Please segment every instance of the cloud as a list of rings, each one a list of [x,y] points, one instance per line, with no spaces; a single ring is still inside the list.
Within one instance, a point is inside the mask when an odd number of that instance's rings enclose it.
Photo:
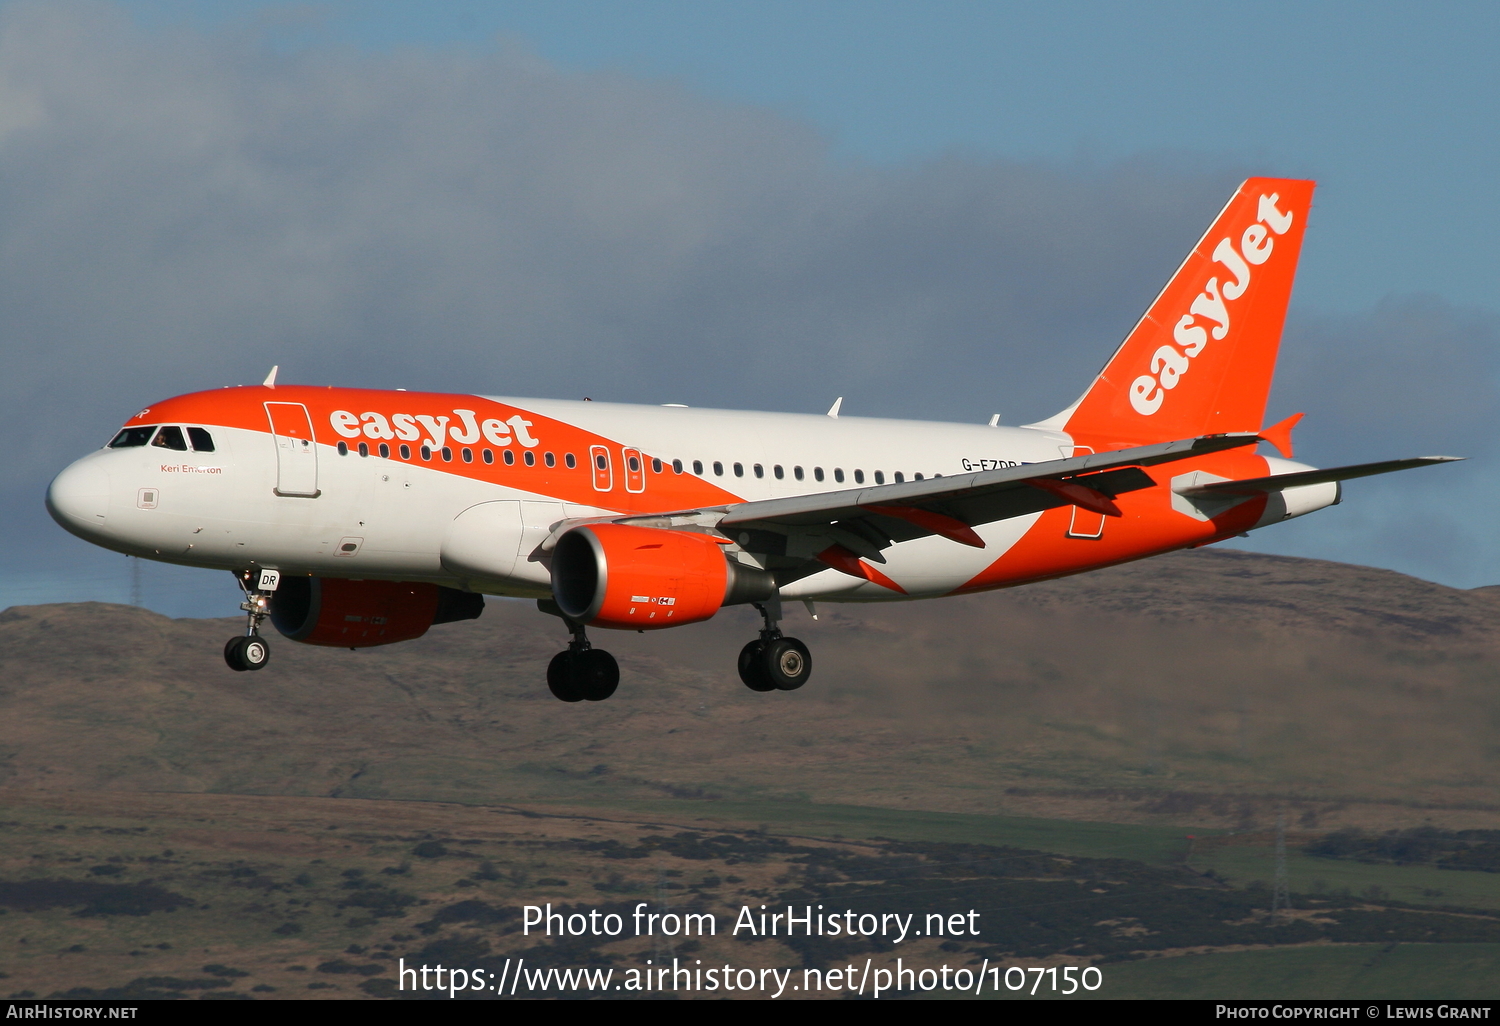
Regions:
[[[1309,416],[1297,430],[1298,442],[1307,444],[1325,463],[1370,461],[1392,454],[1487,454],[1495,449],[1494,425],[1500,422],[1500,390],[1496,387],[1500,362],[1500,317],[1487,311],[1456,308],[1435,295],[1389,297],[1370,312],[1332,317],[1304,312],[1292,319],[1285,337],[1272,404],[1273,410],[1307,410]]]
[[[52,529],[39,505],[47,479],[143,405],[174,393],[258,380],[277,362],[284,381],[820,411],[842,393],[846,413],[980,421],[998,409],[1013,424],[1048,415],[1075,399],[1247,170],[1232,161],[1162,155],[1102,166],[1064,166],[950,154],[895,168],[840,162],[810,126],[769,110],[702,97],[681,84],[554,68],[511,42],[485,54],[468,50],[371,53],[329,45],[276,47],[254,32],[143,31],[114,5],[52,2],[0,8],[0,331],[7,363],[0,390],[14,430],[1,502],[19,528],[3,562],[61,560],[81,544]],[[1306,392],[1338,446],[1371,436],[1362,396],[1391,394],[1378,364],[1362,360],[1353,379],[1335,358],[1339,326],[1310,320],[1299,330],[1324,357],[1288,359],[1285,378],[1339,380],[1336,403]],[[1441,407],[1431,362],[1399,353],[1397,322],[1381,310],[1370,316],[1423,401]],[[1431,300],[1432,338],[1472,344],[1441,326],[1446,308]],[[1472,381],[1464,399],[1477,426],[1489,393]],[[1385,432],[1399,438],[1399,405]]]

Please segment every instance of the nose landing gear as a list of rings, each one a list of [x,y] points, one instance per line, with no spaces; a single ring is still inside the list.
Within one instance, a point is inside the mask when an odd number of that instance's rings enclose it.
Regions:
[[[587,637],[584,624],[563,618],[573,636],[568,649],[555,655],[548,666],[547,679],[549,688],[555,697],[565,702],[600,701],[608,698],[616,691],[619,680],[619,666],[611,654],[603,650],[593,648]]]
[[[269,643],[259,635],[260,625],[270,613],[271,598],[279,583],[279,572],[274,570],[248,571],[236,573],[236,579],[246,597],[240,608],[248,614],[245,635],[231,638],[224,647],[224,660],[231,670],[250,671],[262,669],[268,662],[270,655]]]
[[[799,639],[783,637],[778,625],[781,611],[779,597],[774,597],[764,603],[756,603],[755,607],[762,615],[764,623],[759,638],[746,644],[739,654],[738,668],[741,679],[749,689],[759,692],[796,690],[806,683],[811,671],[811,659],[809,650]]]

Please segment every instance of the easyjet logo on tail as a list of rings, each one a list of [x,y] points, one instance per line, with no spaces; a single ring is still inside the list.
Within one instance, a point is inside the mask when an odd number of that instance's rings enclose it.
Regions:
[[[1161,409],[1168,391],[1174,389],[1190,368],[1192,359],[1201,354],[1212,340],[1221,341],[1229,334],[1231,323],[1229,303],[1242,297],[1251,283],[1252,269],[1266,263],[1274,248],[1275,236],[1284,235],[1293,223],[1294,213],[1278,211],[1279,193],[1259,196],[1256,221],[1243,231],[1237,248],[1229,236],[1220,240],[1212,253],[1213,261],[1224,266],[1228,274],[1221,283],[1219,276],[1212,277],[1173,328],[1173,339],[1177,345],[1163,344],[1152,354],[1148,374],[1139,375],[1130,385],[1129,396],[1132,407],[1143,416],[1153,415]]]
[[[541,443],[527,430],[534,424],[518,414],[505,420],[494,418],[479,420],[475,411],[454,409],[450,415],[414,415],[398,412],[388,417],[380,412],[365,412],[358,415],[348,411],[336,410],[330,414],[330,424],[337,433],[345,438],[400,439],[413,442],[427,433],[427,443],[432,449],[446,446],[448,438],[461,445],[473,445],[482,437],[492,445],[505,446],[515,440],[524,447],[531,448]]]

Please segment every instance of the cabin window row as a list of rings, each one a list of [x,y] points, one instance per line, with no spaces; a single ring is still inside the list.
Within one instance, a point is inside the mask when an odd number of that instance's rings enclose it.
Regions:
[[[436,450],[424,445],[416,449],[421,461],[430,461],[436,456],[446,463],[454,460],[454,449],[446,446]],[[789,473],[795,481],[805,481],[809,474],[803,466],[794,465]],[[822,466],[811,467],[811,480],[822,483],[829,475]],[[631,454],[626,460],[630,473],[641,471],[642,458]],[[846,470],[836,467],[831,470],[832,482],[839,484],[846,483]],[[780,464],[770,467],[772,478],[783,481],[787,476],[787,469]],[[538,462],[536,453],[526,449],[522,454],[522,460],[527,467],[535,466]],[[472,463],[475,459],[474,450],[465,446],[457,452],[463,462]],[[479,457],[485,465],[495,463],[494,451],[486,448],[479,451]],[[553,452],[544,452],[540,461],[548,468],[556,467],[557,459]],[[392,447],[382,441],[374,451],[382,458],[391,458]],[[373,455],[369,443],[361,441],[354,450],[362,457]],[[399,457],[404,460],[412,460],[412,448],[404,443],[398,446]],[[721,461],[714,461],[711,465],[714,476],[725,476],[727,466]],[[763,479],[766,475],[765,465],[757,463],[749,468],[756,479]],[[516,464],[516,452],[506,448],[502,453],[504,465]],[[730,465],[733,476],[743,478],[746,474],[746,466],[737,462]],[[887,484],[885,471],[875,469],[871,476],[874,484]],[[855,484],[867,483],[864,469],[853,469],[852,480]],[[577,461],[574,453],[564,453],[563,462],[568,469],[576,469]],[[601,453],[595,456],[598,471],[608,470],[608,458]],[[660,474],[664,469],[663,461],[657,457],[649,460],[653,473]],[[694,460],[691,465],[694,475],[705,476],[704,461]],[[675,458],[670,465],[675,474],[685,473],[684,461]],[[336,448],[341,456],[352,452],[347,442],[339,441]],[[892,483],[903,483],[906,479],[904,472],[897,471],[892,474]],[[911,479],[918,481],[926,479],[923,473],[915,473]]]
[[[784,465],[771,465],[771,475],[775,480],[784,480],[787,475]],[[803,466],[795,465],[791,468],[792,479],[802,481],[808,477],[807,472]],[[845,469],[835,467],[831,472],[833,482],[841,484],[847,482]],[[816,466],[811,469],[811,477],[816,482],[824,482],[827,476],[823,467]],[[852,474],[853,484],[863,484],[867,481],[864,469],[853,469]],[[721,461],[714,461],[711,465],[713,476],[725,476],[725,464]],[[766,466],[756,463],[750,469],[756,479],[763,479],[766,475]],[[736,462],[731,465],[733,476],[743,478],[747,472],[744,464]],[[705,476],[704,461],[694,460],[691,465],[694,475]],[[872,472],[873,484],[886,484],[885,471],[876,470]],[[903,483],[906,479],[904,472],[896,471],[892,476],[892,483]],[[679,474],[684,472],[683,460],[673,460],[672,469]],[[925,474],[915,473],[912,479],[916,481],[925,480]],[[942,477],[940,473],[933,477]]]
[[[391,458],[393,450],[389,444],[382,442],[372,450],[370,444],[362,441],[352,450],[347,442],[339,441],[336,448],[340,456],[347,456],[353,451],[363,458],[375,454],[382,458]],[[454,449],[447,446],[436,449],[423,444],[416,449],[417,456],[423,461],[430,461],[436,457],[445,462],[452,462],[455,457]],[[474,449],[464,446],[456,453],[463,463],[473,463],[477,457]],[[413,447],[402,442],[395,450],[401,460],[413,459]],[[557,455],[550,451],[542,453],[540,462],[548,468],[555,468],[558,462]],[[522,463],[530,468],[538,464],[537,454],[530,449],[522,452]],[[483,464],[491,464],[495,462],[494,450],[486,448],[479,451],[478,457]],[[518,461],[514,449],[501,450],[502,462],[506,465],[513,465]],[[577,469],[577,457],[572,453],[564,453],[562,460],[567,469]]]

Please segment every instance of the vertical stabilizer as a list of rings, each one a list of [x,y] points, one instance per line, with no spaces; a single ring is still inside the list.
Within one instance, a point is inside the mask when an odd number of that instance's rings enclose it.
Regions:
[[[1179,439],[1205,434],[1260,430],[1315,183],[1304,180],[1253,178],[1243,183],[1195,248],[1083,396],[1075,405],[1045,424],[1065,430],[1077,441],[1098,449]]]

